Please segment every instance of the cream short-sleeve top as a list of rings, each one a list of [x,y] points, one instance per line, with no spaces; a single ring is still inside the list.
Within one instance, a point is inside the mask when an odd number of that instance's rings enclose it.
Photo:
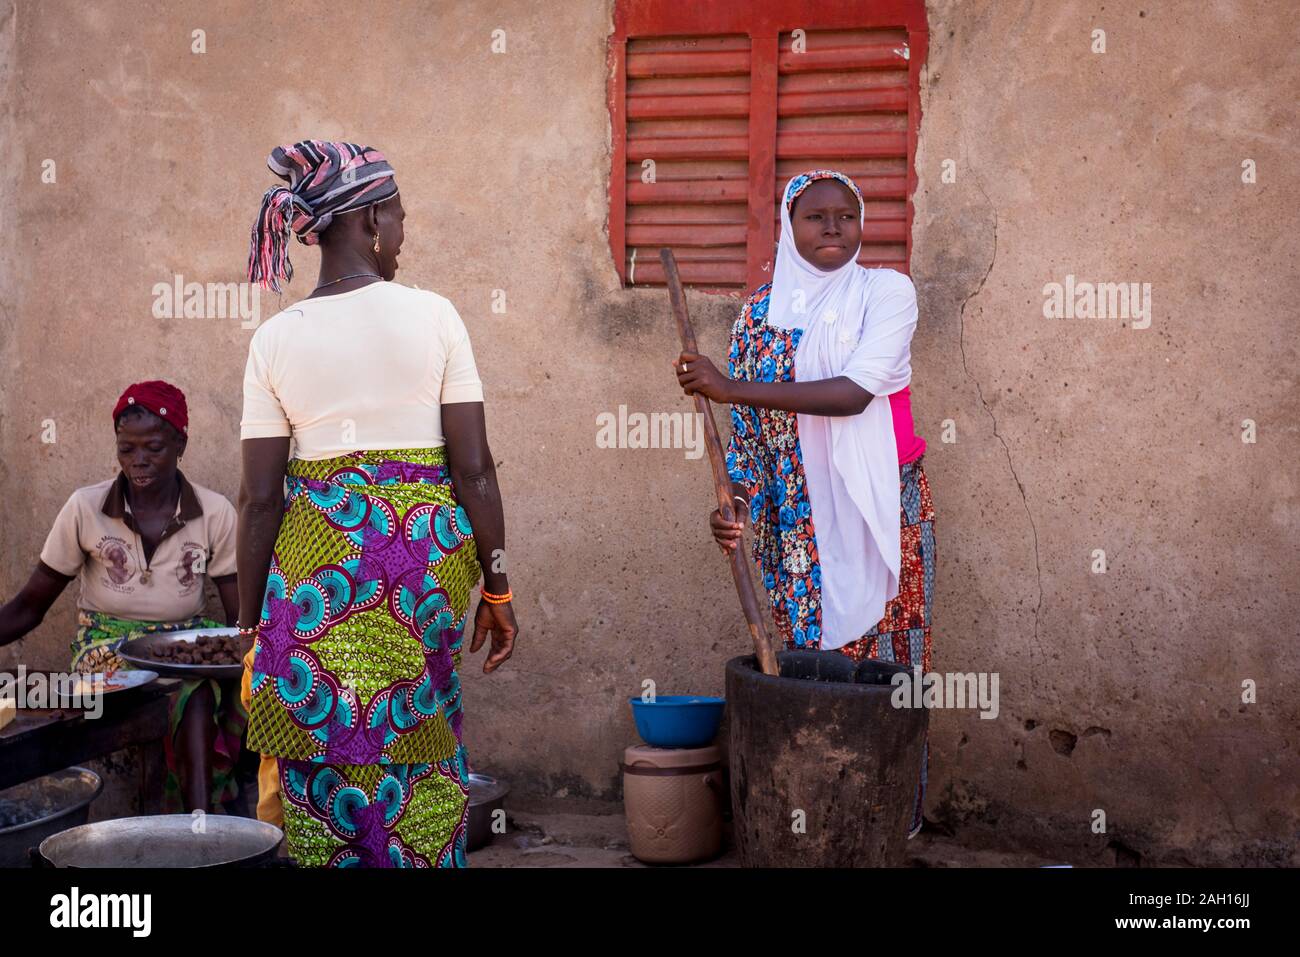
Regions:
[[[245,375],[241,439],[293,436],[295,457],[306,460],[324,459],[357,450],[427,448],[445,445],[440,410],[443,404],[483,401],[483,393],[466,327],[451,302],[440,295],[391,282],[376,282],[357,290],[300,301],[261,324],[251,339]]]

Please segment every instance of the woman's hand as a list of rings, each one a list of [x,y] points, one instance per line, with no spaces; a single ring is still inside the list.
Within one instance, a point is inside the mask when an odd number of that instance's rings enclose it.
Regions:
[[[710,516],[710,525],[715,539],[724,555],[730,555],[739,545],[743,541],[744,518],[749,512],[748,504],[742,501],[737,497],[732,506],[736,521],[729,522],[724,519],[720,509],[713,511]]]
[[[710,359],[697,353],[682,352],[674,364],[679,384],[688,396],[698,393],[714,401],[725,403],[730,402],[729,393],[732,380],[716,368]]]
[[[471,653],[477,653],[490,633],[491,637],[491,652],[485,661],[483,669],[484,673],[491,673],[511,657],[518,629],[511,602],[497,604],[481,599],[475,614],[474,632],[470,648]]]

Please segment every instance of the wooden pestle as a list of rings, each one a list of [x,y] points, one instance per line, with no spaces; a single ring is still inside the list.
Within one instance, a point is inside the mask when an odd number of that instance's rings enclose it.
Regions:
[[[777,676],[779,671],[762,612],[755,597],[749,564],[742,539],[730,553],[730,562],[733,579],[748,626],[758,663],[763,674]],[[720,512],[726,521],[735,521],[731,482],[717,428],[708,398],[697,393],[693,397],[696,409],[703,417],[706,445],[713,472]],[[669,248],[661,248],[660,255],[668,285],[671,305],[684,351],[698,352],[696,338],[689,317],[686,300],[674,256]]]

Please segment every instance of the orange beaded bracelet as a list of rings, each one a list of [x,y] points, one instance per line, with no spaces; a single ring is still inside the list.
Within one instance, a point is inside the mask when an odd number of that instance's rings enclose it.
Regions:
[[[511,602],[513,597],[513,591],[508,591],[503,595],[497,595],[489,592],[481,588],[480,591],[485,601],[494,604],[502,604]]]

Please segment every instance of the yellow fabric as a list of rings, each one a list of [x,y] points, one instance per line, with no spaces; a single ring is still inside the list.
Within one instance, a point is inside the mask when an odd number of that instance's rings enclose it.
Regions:
[[[429,584],[407,587],[397,570],[386,572],[397,596],[361,610],[359,583],[342,599],[350,611],[332,624],[324,616],[307,652],[317,668],[356,696],[344,721],[359,721],[380,694],[400,680],[420,687],[419,702],[409,701],[398,733],[385,738],[381,753],[374,756],[375,763],[429,763],[451,758],[459,742],[449,721],[460,707],[458,676],[460,637],[481,570],[467,514],[458,506],[451,483],[390,480],[369,484],[326,485],[334,492],[306,489],[300,482],[325,480],[344,469],[370,469],[374,480],[381,462],[401,461],[432,469],[447,465],[445,448],[379,450],[319,461],[290,460],[286,471],[292,501],[280,524],[267,594],[307,601],[299,596],[321,588],[340,567],[360,579],[362,566],[353,564],[358,545],[341,530],[356,508],[372,509],[372,527],[401,530],[402,540],[423,541],[427,561],[411,548],[409,570],[423,570],[423,579],[438,585],[425,604],[415,604]],[[260,753],[297,760],[313,760],[330,741],[337,743],[343,734],[308,730],[300,723],[308,711],[297,713],[287,707],[274,687],[279,679],[268,679],[252,697],[247,746]],[[435,627],[446,630],[437,647],[447,641],[453,672],[441,688],[426,684],[431,673],[423,631]],[[390,601],[410,604],[416,627],[401,621]],[[318,606],[323,617],[335,603],[333,593]],[[398,704],[378,713],[385,726]],[[332,525],[318,503],[333,504]],[[346,495],[344,504],[332,503],[334,494]]]
[[[274,756],[260,755],[258,775],[258,798],[256,814],[258,820],[283,828],[284,824],[283,806],[279,790],[279,781],[277,761]],[[254,656],[254,650],[250,650],[243,658],[243,675],[241,683],[241,698],[246,710],[252,706],[251,681]]]
[[[439,408],[444,404],[482,401],[483,393],[466,327],[451,302],[439,295],[390,282],[377,282],[349,292],[300,301],[262,323],[251,338],[245,380],[241,439],[293,436],[292,456],[302,460],[320,460],[360,450],[435,448],[445,445]]]
[[[41,561],[55,571],[80,578],[79,608],[119,618],[143,621],[169,622],[184,620],[201,613],[205,605],[204,578],[235,574],[235,544],[236,514],[233,506],[222,494],[190,482],[203,512],[161,540],[148,565],[151,580],[146,584],[139,579],[145,565],[141,539],[119,518],[103,513],[105,499],[116,478],[75,490],[57,515],[40,555]]]

